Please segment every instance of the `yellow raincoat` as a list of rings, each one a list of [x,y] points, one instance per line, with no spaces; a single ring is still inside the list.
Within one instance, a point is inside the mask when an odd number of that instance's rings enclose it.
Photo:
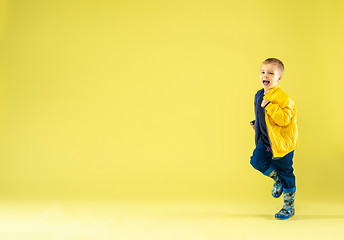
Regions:
[[[276,86],[269,91],[262,99],[266,99],[271,102],[267,104],[265,108],[265,119],[269,138],[273,155],[273,159],[277,159],[283,157],[287,154],[291,152],[296,148],[298,141],[297,118],[297,114],[294,102],[290,98],[284,91]],[[256,93],[263,94],[264,90],[262,89]]]

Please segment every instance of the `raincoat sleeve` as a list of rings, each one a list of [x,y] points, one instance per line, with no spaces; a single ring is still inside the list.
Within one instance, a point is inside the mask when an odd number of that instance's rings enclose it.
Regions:
[[[270,103],[265,106],[266,113],[270,116],[275,123],[280,126],[286,126],[290,123],[295,111],[294,110],[293,105],[291,102],[287,105],[283,107],[282,107],[275,103],[270,102]]]

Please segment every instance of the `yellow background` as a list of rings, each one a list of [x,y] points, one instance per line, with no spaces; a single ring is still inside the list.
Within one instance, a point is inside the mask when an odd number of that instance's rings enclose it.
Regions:
[[[343,80],[344,32],[343,1],[138,1],[84,1],[2,0],[0,6],[0,78],[1,82],[0,151],[0,199],[80,200],[87,199],[101,200],[188,199],[221,200],[226,201],[248,199],[264,200],[268,197],[272,181],[262,176],[250,166],[249,162],[254,146],[254,133],[249,124],[254,117],[253,100],[255,92],[260,88],[259,71],[261,62],[268,57],[279,57],[286,66],[284,78],[280,85],[296,103],[298,112],[299,142],[294,161],[299,200],[343,200],[344,134],[344,107]]]

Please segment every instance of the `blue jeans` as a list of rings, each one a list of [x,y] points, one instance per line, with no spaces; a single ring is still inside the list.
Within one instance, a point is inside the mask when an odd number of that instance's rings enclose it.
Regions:
[[[282,158],[279,158],[275,160],[272,160],[272,152],[270,147],[264,145],[258,142],[256,147],[251,158],[250,162],[253,167],[268,177],[272,170],[276,170],[277,174],[281,181],[283,188],[284,192],[295,192],[296,189],[295,184],[295,176],[293,172],[293,161],[294,151],[289,153]]]

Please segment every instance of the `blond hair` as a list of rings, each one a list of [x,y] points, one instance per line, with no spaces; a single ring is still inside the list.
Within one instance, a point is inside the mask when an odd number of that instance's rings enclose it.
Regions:
[[[284,65],[281,60],[280,60],[276,58],[269,58],[265,60],[264,60],[262,64],[277,64],[281,74],[282,75],[284,71]]]

